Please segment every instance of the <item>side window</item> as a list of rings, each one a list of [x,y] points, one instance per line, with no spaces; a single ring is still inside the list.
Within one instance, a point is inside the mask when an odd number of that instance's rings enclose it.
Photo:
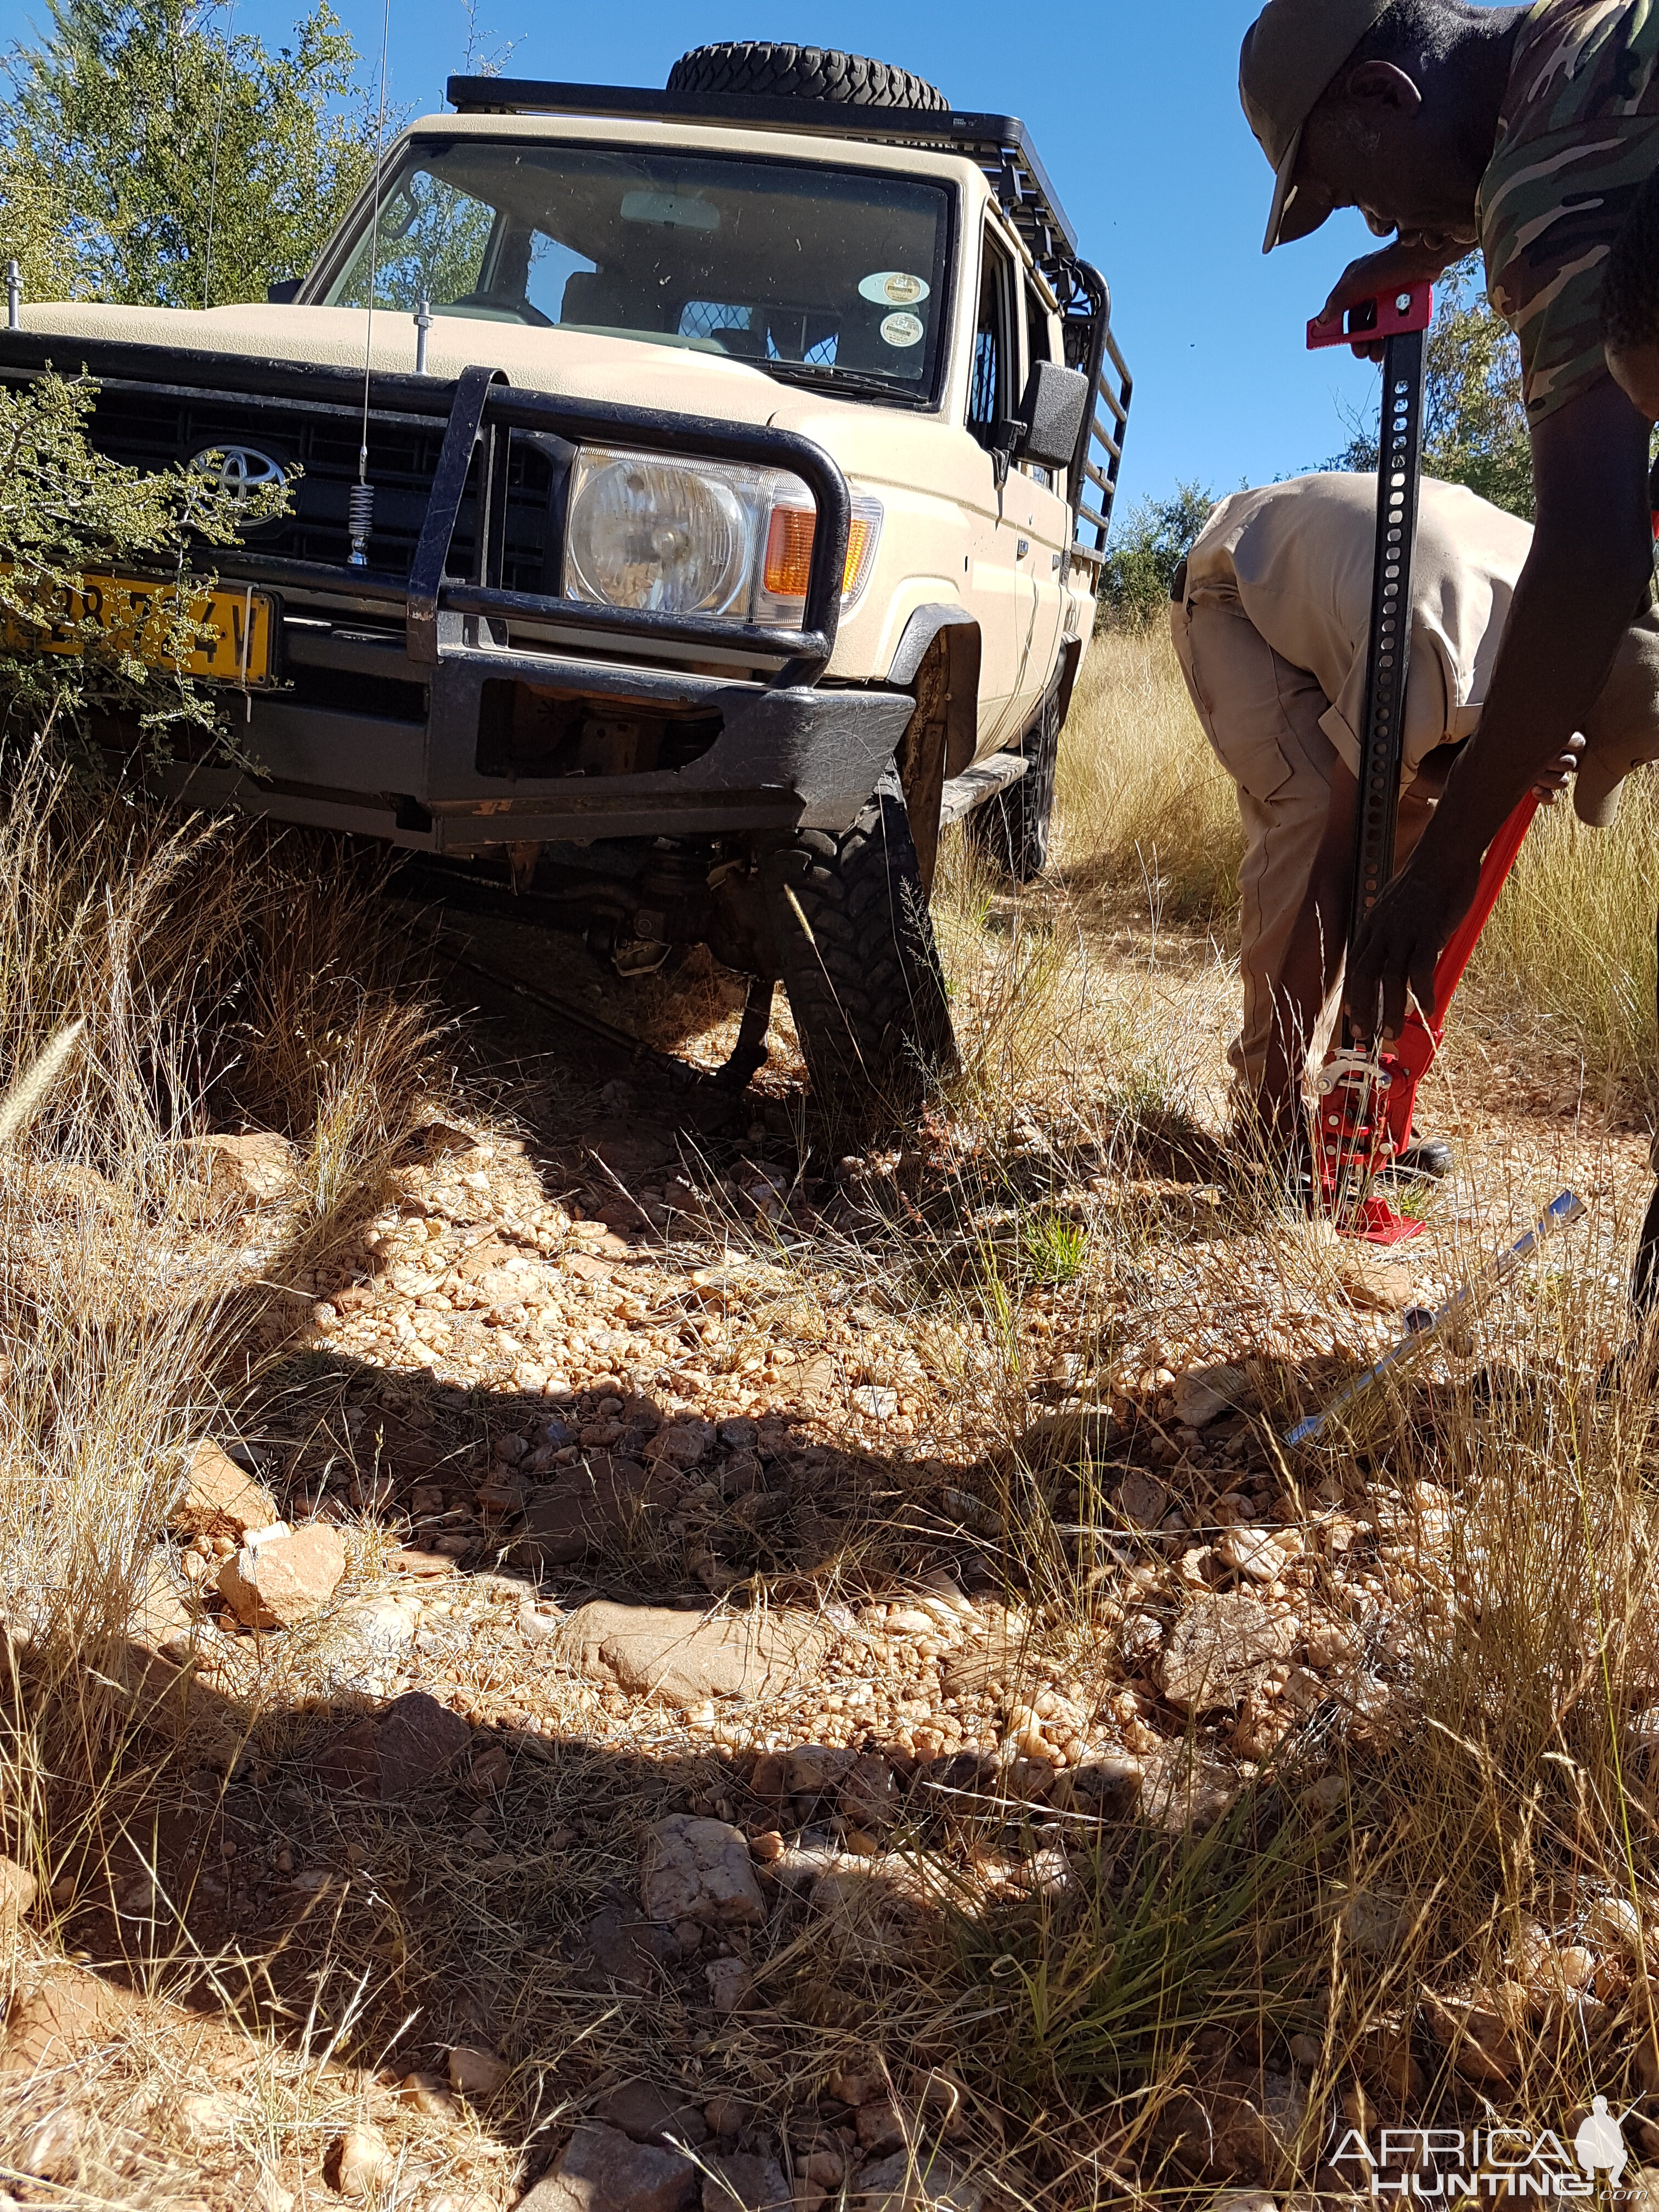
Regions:
[[[1026,327],[1026,359],[1028,363],[1054,359],[1050,320],[1048,308],[1028,275],[1024,280],[1023,288]]]
[[[1006,252],[988,229],[983,240],[981,287],[967,422],[969,434],[988,451],[995,445],[997,426],[1013,413],[1012,388],[1018,369],[1012,322],[1012,264]]]

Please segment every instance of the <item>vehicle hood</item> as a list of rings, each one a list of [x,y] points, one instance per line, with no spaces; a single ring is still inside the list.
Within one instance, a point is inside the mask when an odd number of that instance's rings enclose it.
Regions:
[[[431,323],[428,370],[437,380],[451,380],[471,364],[501,368],[515,386],[592,401],[793,428],[798,417],[860,416],[876,410],[787,389],[749,364],[711,352],[564,329],[531,329],[481,319],[441,316]],[[362,370],[368,318],[362,310],[298,306],[238,305],[203,311],[82,303],[45,303],[24,308],[24,328],[48,335]],[[408,314],[380,312],[373,318],[371,361],[376,372],[412,374],[416,334]],[[60,365],[70,372],[77,365],[67,350]]]

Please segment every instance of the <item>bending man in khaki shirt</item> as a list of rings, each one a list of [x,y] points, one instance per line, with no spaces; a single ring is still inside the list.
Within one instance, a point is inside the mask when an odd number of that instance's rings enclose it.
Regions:
[[[1323,1054],[1341,981],[1349,899],[1375,539],[1376,484],[1372,475],[1322,473],[1231,496],[1215,507],[1178,577],[1170,613],[1176,648],[1196,709],[1215,752],[1237,784],[1248,844],[1240,881],[1243,1025],[1229,1056],[1266,1131],[1290,1146],[1300,1139],[1309,1057]],[[1413,585],[1413,619],[1396,866],[1403,868],[1428,823],[1459,746],[1477,727],[1516,581],[1530,550],[1532,527],[1461,488],[1424,478]],[[1613,818],[1620,780],[1637,761],[1659,757],[1659,621],[1651,616],[1629,631],[1591,720],[1575,800],[1583,818],[1602,825]],[[1577,763],[1566,754],[1547,780],[1548,799]],[[1443,1173],[1448,1156],[1425,1162]]]

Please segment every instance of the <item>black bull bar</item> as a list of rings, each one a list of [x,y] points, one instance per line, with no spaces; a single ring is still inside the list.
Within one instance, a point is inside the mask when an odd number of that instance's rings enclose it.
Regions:
[[[103,391],[246,411],[246,435],[258,437],[260,404],[286,419],[320,415],[368,427],[372,484],[375,424],[443,426],[440,448],[407,577],[375,568],[372,532],[367,567],[337,562],[279,556],[246,544],[212,553],[219,576],[270,589],[283,605],[374,629],[318,664],[424,688],[425,726],[286,699],[281,689],[253,696],[238,745],[263,774],[198,763],[170,776],[191,797],[443,851],[510,842],[848,826],[896,748],[915,702],[902,692],[818,686],[835,646],[850,522],[850,494],[839,466],[815,441],[787,430],[574,398],[511,386],[501,370],[473,366],[452,381],[80,337],[0,331],[0,381],[83,373]],[[607,606],[502,586],[502,534],[510,444],[516,431],[572,449],[585,445],[788,471],[805,483],[817,510],[802,616],[795,627]],[[680,768],[634,774],[541,776],[479,768],[483,687],[490,682],[639,710],[719,716],[721,732],[707,752]],[[450,573],[457,529],[470,489],[476,505],[469,574]],[[728,677],[673,665],[663,649],[695,659],[702,652],[763,676]],[[498,643],[510,625],[557,633],[555,641]],[[302,636],[284,639],[291,662],[317,649]]]

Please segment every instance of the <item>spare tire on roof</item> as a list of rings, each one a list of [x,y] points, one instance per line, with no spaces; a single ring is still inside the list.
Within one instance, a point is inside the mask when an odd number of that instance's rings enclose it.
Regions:
[[[732,42],[701,46],[690,51],[671,69],[666,89],[676,93],[811,99],[863,106],[930,111],[946,111],[951,104],[937,88],[913,73],[880,61],[833,50],[766,42]]]

